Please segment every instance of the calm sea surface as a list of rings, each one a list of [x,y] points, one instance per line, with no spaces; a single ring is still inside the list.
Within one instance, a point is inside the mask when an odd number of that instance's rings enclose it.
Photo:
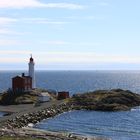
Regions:
[[[86,111],[74,111],[62,114],[53,118],[43,121],[34,126],[41,129],[56,131],[63,131],[81,134],[93,136],[92,135],[111,137],[114,140],[140,140],[140,109],[137,108],[130,111],[122,112],[108,112]],[[140,93],[140,71],[36,71],[36,77],[37,87],[49,89],[53,89],[57,91],[61,91],[64,90],[69,91],[71,95],[76,93],[90,91],[100,89],[105,89],[120,88],[130,90],[134,92]],[[21,73],[23,71],[0,71],[0,91],[2,91],[10,87],[11,87],[11,78],[16,75]]]

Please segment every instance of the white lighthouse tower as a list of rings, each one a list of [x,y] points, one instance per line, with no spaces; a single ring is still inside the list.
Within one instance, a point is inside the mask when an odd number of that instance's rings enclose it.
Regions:
[[[33,89],[36,88],[35,78],[35,74],[34,65],[35,65],[34,60],[32,57],[32,54],[29,61],[29,76],[32,77],[32,87]]]

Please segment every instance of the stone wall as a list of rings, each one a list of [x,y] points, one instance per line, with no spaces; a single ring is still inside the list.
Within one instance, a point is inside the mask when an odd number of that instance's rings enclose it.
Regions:
[[[7,120],[4,124],[4,128],[9,128],[7,129],[16,128],[21,128],[27,126],[29,126],[27,125],[31,123],[35,124],[41,121],[41,120],[56,116],[56,115],[60,114],[64,112],[69,112],[67,111],[73,110],[72,105],[67,103],[63,103],[63,104],[56,106],[58,105],[54,105],[48,108],[45,108],[35,112],[30,113],[26,113],[22,115],[17,116],[13,119],[11,119]]]

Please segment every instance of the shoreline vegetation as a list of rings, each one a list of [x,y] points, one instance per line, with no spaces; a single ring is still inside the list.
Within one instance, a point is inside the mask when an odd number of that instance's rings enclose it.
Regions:
[[[107,111],[125,111],[137,106],[140,106],[140,95],[127,90],[118,89],[114,89],[112,90],[100,90],[92,92],[81,94],[76,94],[71,97],[71,98],[63,100],[52,100],[49,102],[43,103],[39,105],[41,106],[33,106],[33,104],[28,105],[23,105],[27,107],[28,108],[23,108],[19,105],[15,105],[18,111],[8,116],[7,116],[0,118],[0,128],[1,126],[0,134],[1,136],[5,136],[5,134],[9,136],[11,135],[16,136],[16,133],[21,134],[17,131],[23,132],[24,130],[24,135],[22,136],[26,136],[26,133],[30,130],[25,129],[25,127],[30,126],[39,122],[44,119],[51,118],[49,117],[54,117],[57,115],[73,110],[86,110]],[[74,139],[81,140],[87,139],[96,140],[104,140],[107,138],[100,138],[96,137],[89,138],[85,136],[80,136],[72,134],[68,134],[66,135],[63,133],[58,133],[60,132],[54,133],[52,131],[52,135],[56,134],[55,138],[61,134],[62,139],[58,137],[58,139],[70,140]],[[34,136],[38,138],[38,136],[42,135],[42,133],[41,132],[37,130],[32,129],[32,133],[28,136]],[[45,131],[47,133],[43,132],[43,137],[47,139],[48,137],[49,132]],[[36,135],[38,131],[39,132],[41,133],[41,134]],[[0,106],[0,112],[2,107],[3,106]],[[11,104],[11,108],[13,107]]]
[[[82,94],[77,94],[73,95],[73,96],[70,100],[70,101],[78,110],[81,109],[89,110],[102,111],[124,111],[131,110],[131,108],[138,106],[140,106],[140,94],[137,94],[132,92],[128,90],[117,89],[113,89],[111,90],[97,90],[95,91]]]

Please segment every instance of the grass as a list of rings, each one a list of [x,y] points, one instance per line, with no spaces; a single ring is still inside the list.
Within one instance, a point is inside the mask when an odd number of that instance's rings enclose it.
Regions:
[[[16,93],[12,92],[14,93],[10,93],[6,92],[8,93],[3,93],[0,97],[0,104],[5,105],[14,104],[29,103],[33,103],[37,101],[38,99],[38,98],[37,94],[33,93],[35,94],[30,94],[29,92],[25,93],[15,92]]]
[[[0,95],[0,105],[6,105],[21,104],[29,104],[36,103],[38,100],[38,98],[41,92],[44,91],[45,93],[45,90],[38,89],[34,90],[25,92],[21,91],[15,91],[9,90],[5,92]],[[55,95],[51,94],[52,99],[56,99]]]

